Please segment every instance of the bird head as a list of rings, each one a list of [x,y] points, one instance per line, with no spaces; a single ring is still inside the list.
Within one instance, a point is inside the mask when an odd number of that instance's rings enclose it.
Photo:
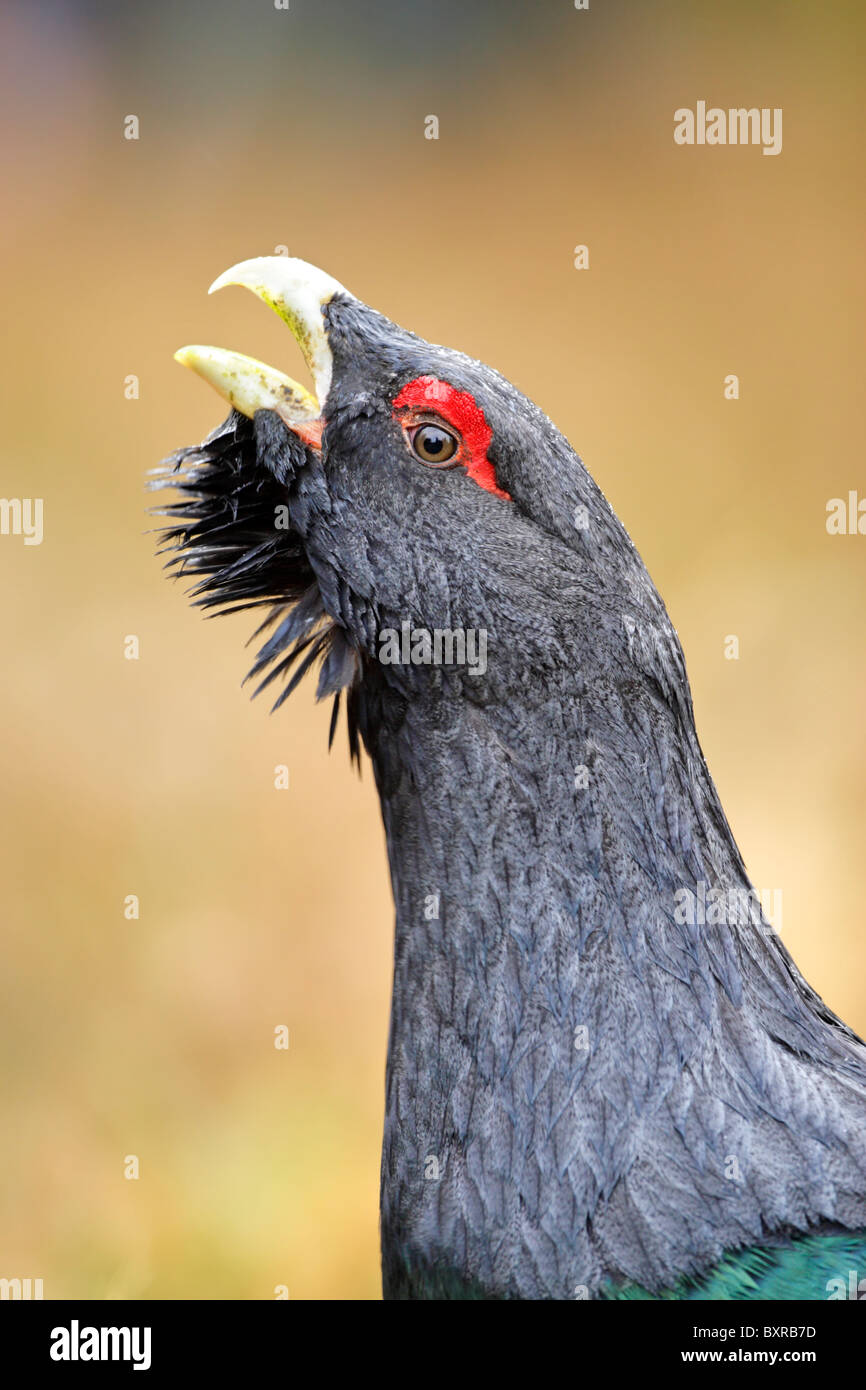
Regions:
[[[628,536],[573,449],[543,412],[497,371],[457,351],[430,343],[383,317],[324,272],[300,260],[277,256],[247,260],[218,277],[210,290],[243,285],[263,299],[290,327],[313,377],[314,393],[272,366],[224,349],[191,345],[175,354],[233,406],[231,417],[200,446],[174,454],[157,481],[181,489],[181,501],[163,511],[173,522],[164,537],[177,570],[197,576],[196,602],[227,609],[266,604],[271,609],[260,631],[270,631],[251,672],[263,686],[285,677],[279,704],[308,668],[321,660],[320,696],[348,691],[353,752],[358,695],[372,684],[401,700],[454,690],[480,704],[513,699],[539,668],[588,666],[598,650],[617,651],[634,644],[636,616],[656,613],[661,605]],[[450,660],[436,661],[435,633],[451,633]],[[458,660],[468,641],[474,660]]]

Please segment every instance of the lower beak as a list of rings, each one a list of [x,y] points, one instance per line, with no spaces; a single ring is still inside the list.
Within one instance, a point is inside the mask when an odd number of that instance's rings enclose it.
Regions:
[[[272,410],[308,444],[315,448],[321,447],[322,413],[331,381],[332,358],[323,316],[324,309],[336,294],[348,294],[338,282],[314,266],[296,259],[278,256],[257,258],[237,264],[212,283],[210,293],[230,284],[245,285],[272,307],[291,328],[315,382],[315,396],[282,372],[250,357],[224,349],[198,345],[187,346],[176,352],[174,358],[197,373],[237,410],[251,419],[258,410]]]

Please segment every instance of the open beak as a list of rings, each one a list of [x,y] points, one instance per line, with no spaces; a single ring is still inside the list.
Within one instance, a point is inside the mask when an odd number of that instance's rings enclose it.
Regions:
[[[230,284],[245,285],[272,307],[289,326],[298,343],[315,384],[315,395],[281,372],[257,360],[232,351],[201,345],[186,346],[175,353],[175,359],[196,372],[238,411],[252,419],[257,410],[272,410],[311,447],[321,448],[322,413],[332,377],[332,356],[325,329],[323,310],[336,293],[347,294],[344,287],[326,273],[301,260],[279,256],[254,258],[237,264],[217,278],[210,287],[209,294]]]

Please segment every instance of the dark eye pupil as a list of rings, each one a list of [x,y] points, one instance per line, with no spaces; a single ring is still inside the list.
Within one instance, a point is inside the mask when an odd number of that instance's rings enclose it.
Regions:
[[[425,451],[432,456],[439,456],[447,449],[448,437],[441,431],[431,429],[423,432],[423,439],[422,443]]]
[[[413,444],[416,452],[422,460],[432,463],[443,463],[452,457],[456,450],[456,440],[449,432],[436,426],[428,425],[419,429],[414,436]]]

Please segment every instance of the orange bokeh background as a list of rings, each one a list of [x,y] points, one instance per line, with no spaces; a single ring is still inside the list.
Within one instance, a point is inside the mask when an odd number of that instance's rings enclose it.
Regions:
[[[171,360],[183,342],[213,342],[248,352],[307,379],[291,336],[251,295],[204,291],[228,264],[287,245],[406,327],[489,361],[543,407],[571,439],[628,527],[668,605],[686,651],[702,744],[756,886],[783,889],[783,938],[812,984],[853,1026],[866,1031],[866,963],[860,871],[866,852],[864,717],[866,536],[827,536],[825,504],[863,483],[863,182],[855,136],[864,13],[854,6],[662,4],[437,5],[434,9],[293,0],[289,11],[212,4],[7,9],[2,18],[4,248],[2,496],[44,498],[43,545],[0,536],[4,664],[0,892],[3,910],[0,1276],[43,1277],[46,1297],[270,1298],[280,1284],[295,1298],[379,1298],[377,1213],[392,914],[383,838],[369,767],[359,781],[307,683],[274,718],[239,690],[251,620],[204,621],[162,577],[145,511],[144,472],[176,446],[197,441],[223,417],[218,399]],[[697,102],[784,108],[784,150],[676,147],[672,112]],[[573,269],[575,244],[589,245],[590,270]],[[274,765],[289,765],[290,790],[274,790]],[[723,399],[726,374],[740,376],[740,400]],[[127,1154],[140,1157],[139,1181],[123,1180]],[[139,115],[140,139],[122,138],[126,115]],[[276,1025],[289,1026],[289,1051],[273,1049]],[[126,635],[139,636],[140,660],[124,660]],[[439,141],[423,138],[428,113],[440,117]],[[124,918],[124,898],[139,895],[140,919]],[[740,660],[724,659],[727,635],[739,636]],[[139,377],[139,399],[124,398],[127,375]]]

